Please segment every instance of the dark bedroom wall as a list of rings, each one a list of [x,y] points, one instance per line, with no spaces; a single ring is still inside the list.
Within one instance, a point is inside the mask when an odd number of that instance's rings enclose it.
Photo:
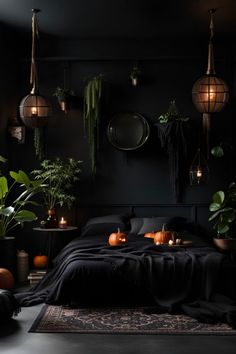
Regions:
[[[39,75],[41,92],[50,98],[53,105],[53,115],[50,119],[47,134],[47,157],[72,157],[83,160],[81,179],[78,186],[78,204],[158,204],[175,204],[170,184],[167,152],[162,150],[158,138],[156,129],[153,124],[159,115],[166,112],[170,100],[175,99],[182,114],[190,117],[190,128],[188,132],[188,155],[186,159],[186,167],[181,174],[185,184],[182,203],[209,203],[212,194],[216,189],[225,187],[233,176],[233,164],[228,157],[221,160],[210,159],[209,163],[211,174],[208,186],[190,187],[188,183],[188,169],[197,148],[201,134],[201,116],[193,106],[191,96],[192,84],[206,71],[207,51],[207,43],[175,42],[161,42],[157,40],[129,41],[125,40],[109,41],[68,41],[49,38],[43,38],[40,43]],[[87,140],[83,133],[82,114],[82,106],[72,110],[66,115],[59,110],[56,99],[52,95],[56,87],[63,84],[63,71],[65,66],[70,66],[66,73],[70,88],[74,90],[81,99],[86,78],[101,73],[105,75],[106,81],[101,128],[101,145],[99,154],[97,175],[94,180],[91,176]],[[114,113],[134,111],[143,115],[149,122],[151,131],[150,138],[142,148],[132,152],[123,152],[117,150],[109,144],[106,134],[107,125]],[[235,129],[234,116],[235,112],[234,101],[234,73],[233,50],[226,42],[223,47],[216,44],[216,68],[218,75],[226,79],[231,89],[231,100],[224,111],[212,117],[212,145],[224,141],[233,144]],[[22,146],[8,139],[11,166],[17,169],[22,168],[29,171],[39,165],[34,155],[32,131],[27,130],[26,143]],[[29,61],[22,57],[20,62],[21,70],[21,83],[14,94],[15,102],[29,92]],[[129,74],[133,65],[137,61],[142,72],[142,81],[140,87],[134,89],[129,80]]]

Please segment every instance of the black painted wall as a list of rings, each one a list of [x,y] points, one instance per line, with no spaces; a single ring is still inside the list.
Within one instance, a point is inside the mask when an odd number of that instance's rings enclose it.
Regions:
[[[83,160],[81,179],[77,188],[78,205],[91,204],[175,204],[169,179],[168,158],[167,153],[161,149],[156,130],[153,123],[158,116],[166,111],[170,100],[176,99],[177,105],[184,116],[190,116],[190,130],[188,140],[188,155],[183,176],[186,186],[182,199],[182,203],[209,203],[212,194],[216,189],[225,187],[234,175],[234,164],[230,153],[223,160],[210,159],[209,164],[211,174],[208,186],[190,187],[188,183],[188,167],[197,148],[201,134],[201,116],[194,108],[191,98],[191,89],[195,80],[205,72],[207,59],[207,38],[205,43],[159,41],[155,40],[77,41],[44,37],[40,39],[39,72],[41,93],[49,97],[53,105],[53,115],[50,119],[47,131],[47,157],[72,157]],[[1,153],[9,158],[10,167],[16,169],[22,168],[29,171],[39,165],[34,153],[32,131],[27,130],[25,145],[19,145],[6,135],[7,119],[15,112],[20,101],[30,90],[29,81],[29,58],[30,50],[29,41],[25,40],[24,53],[19,52],[13,55],[14,50],[6,51],[1,59],[4,66],[5,77],[0,80],[3,93],[1,97]],[[67,83],[82,98],[86,78],[101,73],[105,74],[106,81],[101,128],[101,146],[99,154],[97,175],[95,179],[91,178],[87,140],[83,133],[82,108],[73,109],[66,115],[60,111],[56,99],[52,95],[56,87],[63,84],[63,69],[67,67]],[[231,91],[230,102],[224,111],[212,117],[211,140],[213,145],[223,141],[234,145],[235,123],[235,100],[234,48],[228,43],[215,43],[217,73],[228,82]],[[142,148],[132,152],[120,152],[110,145],[106,136],[107,125],[113,114],[125,111],[135,111],[145,116],[150,125],[151,131],[150,138]],[[134,62],[139,64],[142,74],[141,87],[133,88],[128,77]],[[207,223],[207,213],[201,219]],[[13,70],[11,63],[13,56],[15,64]]]

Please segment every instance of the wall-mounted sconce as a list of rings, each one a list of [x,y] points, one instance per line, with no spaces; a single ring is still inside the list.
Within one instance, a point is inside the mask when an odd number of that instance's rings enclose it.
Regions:
[[[206,74],[197,80],[194,85],[192,91],[192,99],[195,106],[199,112],[203,113],[203,132],[206,138],[206,154],[208,159],[209,157],[210,143],[209,139],[210,135],[210,113],[220,112],[224,107],[228,101],[229,95],[229,90],[227,84],[220,78],[216,76],[214,65],[213,40],[214,33],[214,29],[213,16],[216,10],[214,9],[209,10],[210,16],[210,38],[208,48],[208,65],[207,69]]]

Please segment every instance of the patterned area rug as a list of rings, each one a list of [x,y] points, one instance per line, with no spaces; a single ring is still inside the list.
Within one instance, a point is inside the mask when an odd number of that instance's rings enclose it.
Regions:
[[[30,332],[45,333],[85,333],[116,334],[165,334],[216,335],[236,335],[236,330],[234,330],[226,324],[208,324],[200,323],[195,319],[182,315],[158,314],[146,314],[144,308],[79,308],[73,309],[68,307],[45,305],[40,312],[29,331]]]

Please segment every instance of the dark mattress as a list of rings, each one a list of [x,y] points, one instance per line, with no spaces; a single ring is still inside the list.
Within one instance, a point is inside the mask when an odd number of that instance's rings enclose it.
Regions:
[[[97,306],[102,305],[147,305],[150,311],[175,313],[183,312],[202,321],[208,322],[219,321],[226,322],[234,326],[236,322],[236,286],[235,275],[236,265],[230,259],[228,255],[218,252],[214,247],[191,235],[185,234],[185,239],[193,240],[193,245],[189,247],[171,247],[167,245],[156,246],[151,239],[147,239],[139,235],[129,234],[129,243],[125,246],[110,247],[107,243],[107,236],[90,236],[76,238],[67,245],[53,261],[53,267],[41,281],[27,292],[14,294],[22,306],[29,306],[44,302],[48,304],[66,304],[74,306],[89,305]]]

